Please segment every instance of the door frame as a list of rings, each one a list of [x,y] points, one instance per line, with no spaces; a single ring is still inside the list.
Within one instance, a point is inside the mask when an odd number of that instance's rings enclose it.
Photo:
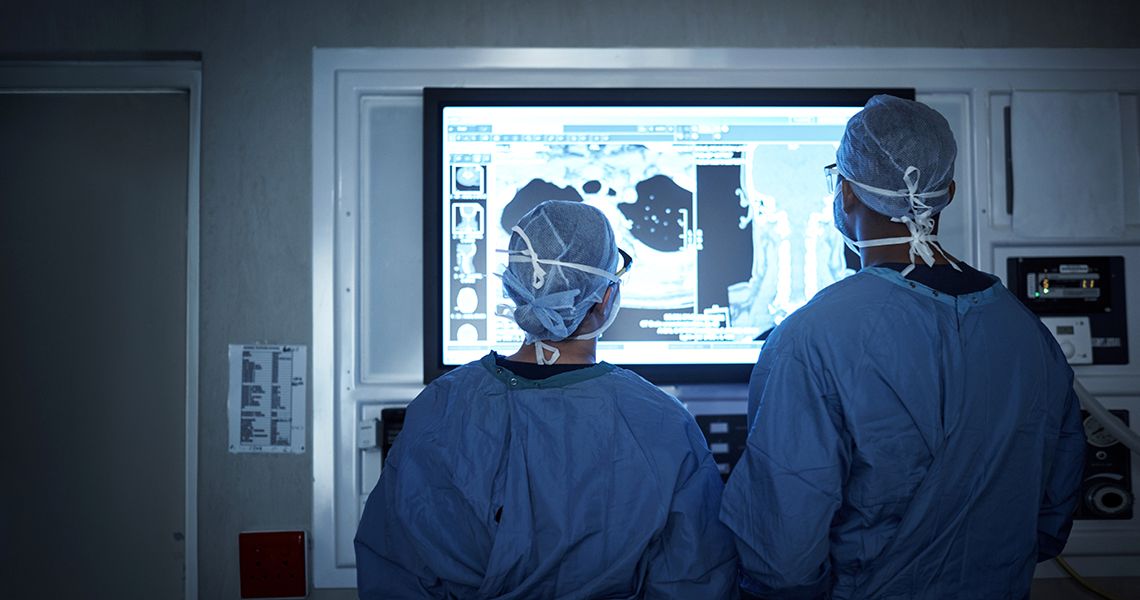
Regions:
[[[184,592],[187,600],[198,599],[198,518],[197,499],[198,477],[199,344],[200,173],[201,133],[201,63],[196,56],[192,59],[140,61],[0,60],[0,94],[145,93],[183,92],[188,94],[188,132],[186,280],[185,453]]]

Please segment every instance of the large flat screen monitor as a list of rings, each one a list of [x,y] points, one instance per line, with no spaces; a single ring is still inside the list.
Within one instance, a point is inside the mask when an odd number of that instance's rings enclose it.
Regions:
[[[425,381],[494,350],[508,355],[518,350],[524,336],[511,317],[512,303],[504,296],[500,279],[511,229],[518,219],[542,201],[554,199],[582,202],[600,209],[611,222],[620,247],[633,257],[633,266],[622,287],[622,308],[614,324],[599,341],[598,358],[630,368],[657,383],[745,382],[769,331],[821,289],[858,269],[834,228],[832,198],[827,192],[823,167],[832,163],[847,120],[874,94],[883,93],[914,99],[913,89],[535,89],[429,88],[424,90]]]

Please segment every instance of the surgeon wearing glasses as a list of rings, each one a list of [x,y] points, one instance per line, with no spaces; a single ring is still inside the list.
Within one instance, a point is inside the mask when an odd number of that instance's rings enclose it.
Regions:
[[[703,437],[693,418],[678,401],[630,371],[596,360],[597,340],[615,319],[619,308],[621,275],[631,266],[631,258],[616,247],[614,233],[601,211],[580,202],[545,201],[523,217],[512,231],[502,286],[515,305],[514,320],[526,335],[522,348],[507,358],[493,352],[434,381],[409,405],[405,423],[369,498],[355,539],[360,598],[731,598],[737,595],[737,555],[730,532],[718,520],[722,482]]]
[[[720,519],[734,532],[741,558],[744,590],[765,598],[1026,598],[1036,563],[1059,554],[1068,536],[1082,471],[1084,445],[1071,369],[1049,331],[994,276],[975,270],[944,251],[936,235],[939,214],[953,198],[956,145],[946,119],[922,103],[877,95],[849,121],[827,178],[834,191],[835,226],[861,258],[863,270],[824,289],[777,328],[765,344],[749,383],[749,441],[726,486]]]

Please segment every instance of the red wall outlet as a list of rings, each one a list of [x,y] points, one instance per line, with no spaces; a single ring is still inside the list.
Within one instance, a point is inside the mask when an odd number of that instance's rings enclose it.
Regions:
[[[302,598],[307,596],[307,547],[305,531],[277,531],[273,532],[244,532],[239,534],[239,561],[241,598]]]

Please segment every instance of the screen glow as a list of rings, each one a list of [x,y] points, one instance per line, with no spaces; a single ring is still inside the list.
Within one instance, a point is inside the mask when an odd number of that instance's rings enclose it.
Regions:
[[[488,107],[450,106],[443,108],[443,138],[442,335],[444,365],[459,365],[479,358],[492,349],[509,355],[518,349],[524,338],[510,316],[512,307],[496,274],[503,272],[510,229],[528,210],[548,199],[581,201],[600,209],[609,219],[621,248],[633,256],[634,266],[622,285],[622,312],[599,343],[598,359],[620,364],[754,364],[763,342],[758,339],[823,288],[850,274],[841,237],[834,231],[832,197],[827,193],[823,167],[832,163],[847,120],[862,107],[601,107]]]

